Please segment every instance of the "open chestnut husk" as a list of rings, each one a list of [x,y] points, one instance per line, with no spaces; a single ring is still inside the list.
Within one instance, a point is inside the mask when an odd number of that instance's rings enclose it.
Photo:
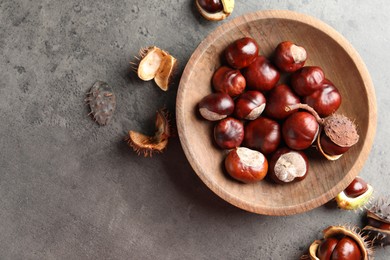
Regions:
[[[390,245],[390,198],[380,198],[375,201],[367,210],[367,225],[361,231],[370,238],[376,246],[386,246]]]
[[[222,20],[226,18],[233,12],[234,6],[234,0],[195,0],[195,3],[198,10],[203,17],[208,20],[213,21],[217,21]]]
[[[142,154],[146,157],[151,156],[155,153],[161,153],[167,147],[169,138],[172,134],[172,130],[169,121],[170,121],[168,112],[164,109],[159,109],[156,114],[155,129],[155,134],[152,136],[148,136],[144,134],[134,131],[129,131],[125,139],[128,144],[138,155]]]
[[[316,240],[309,246],[309,254],[302,257],[300,259],[323,260],[335,260],[346,259],[367,260],[371,258],[374,253],[371,241],[365,236],[361,232],[357,227],[335,226],[331,226],[322,231],[324,238],[320,240]]]
[[[352,120],[345,116],[341,114],[333,114],[325,118],[321,118],[315,110],[311,107],[306,104],[298,104],[285,107],[287,111],[298,109],[303,109],[311,113],[316,119],[321,128],[320,132],[317,137],[317,147],[320,152],[323,156],[329,160],[336,160],[340,158],[345,152],[359,141],[359,136],[357,132],[356,126]]]
[[[283,184],[290,183],[294,181],[300,181],[304,179],[308,171],[309,165],[307,156],[303,152],[299,151],[295,151],[285,147],[280,148],[273,154],[269,163],[269,175],[272,179],[274,181],[279,184]]]
[[[153,46],[146,48],[142,48],[139,53],[140,57],[139,60],[139,64],[131,63],[134,67],[133,69],[137,71],[138,76],[141,80],[148,81],[153,79],[159,88],[164,91],[168,90],[171,79],[174,73],[177,66],[177,59],[175,58],[167,52],[155,46]]]
[[[360,208],[367,204],[370,200],[373,193],[373,187],[367,183],[360,177],[356,177],[347,187],[344,191],[340,192],[335,198],[336,201],[339,208],[347,210],[355,210]]]

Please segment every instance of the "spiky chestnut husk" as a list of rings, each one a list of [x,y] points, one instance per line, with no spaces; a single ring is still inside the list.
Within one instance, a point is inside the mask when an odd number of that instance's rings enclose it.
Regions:
[[[145,158],[146,157],[151,157],[155,153],[161,153],[167,147],[169,138],[172,134],[172,130],[170,125],[168,112],[164,109],[157,110],[155,125],[155,134],[152,136],[148,136],[138,132],[133,131],[129,131],[125,139],[130,147],[139,155],[143,154]]]
[[[318,257],[319,249],[322,243],[328,239],[335,238],[339,240],[344,237],[348,237],[354,241],[360,250],[361,254],[361,259],[365,260],[372,259],[374,254],[372,242],[368,238],[367,236],[363,234],[361,230],[357,227],[353,226],[330,226],[323,230],[323,234],[324,238],[320,240],[315,240],[310,246],[308,255],[301,256],[301,259],[319,260],[321,258]]]
[[[218,21],[226,19],[233,11],[234,7],[234,0],[221,0],[223,8],[224,9],[220,11],[215,13],[211,13],[204,9],[200,4],[198,0],[195,0],[195,4],[198,10],[203,17],[208,20],[213,21]]]
[[[101,81],[96,81],[87,94],[85,101],[90,107],[91,111],[90,114],[99,125],[104,125],[108,124],[111,120],[116,107],[116,98],[111,87],[105,82]]]
[[[381,246],[386,246],[390,245],[390,198],[380,198],[373,202],[371,206],[367,210],[367,217],[368,221],[367,225],[363,228],[362,232],[368,236],[374,243],[374,245]]]
[[[340,158],[343,154],[331,155],[325,152],[321,143],[321,136],[324,135],[329,138],[332,143],[336,146],[343,148],[349,148],[356,144],[359,140],[359,136],[357,132],[356,126],[352,120],[345,116],[340,114],[333,114],[325,118],[321,118],[315,110],[311,107],[306,104],[297,104],[285,107],[286,111],[289,111],[299,109],[303,109],[309,112],[314,116],[321,127],[320,132],[317,137],[317,148],[324,157],[329,160],[336,160]]]
[[[135,57],[139,60],[139,64],[131,62],[135,71],[136,71],[139,78],[145,81],[154,80],[158,87],[164,91],[168,90],[170,82],[177,66],[177,59],[175,58],[167,52],[155,46],[153,46],[146,48],[142,48],[139,53],[140,58]]]

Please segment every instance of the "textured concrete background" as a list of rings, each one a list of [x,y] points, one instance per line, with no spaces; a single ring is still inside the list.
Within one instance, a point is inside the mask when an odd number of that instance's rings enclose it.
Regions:
[[[156,109],[165,106],[174,113],[176,93],[179,77],[190,55],[204,37],[222,22],[206,22],[196,12],[192,1],[176,0],[147,1],[75,0],[62,1],[56,0],[0,0],[0,259],[297,259],[314,239],[319,238],[321,229],[333,224],[354,223],[360,224],[364,212],[342,212],[330,206],[324,206],[303,214],[287,217],[267,217],[245,212],[226,203],[209,191],[192,170],[184,155],[178,138],[173,139],[165,153],[149,159],[137,157],[122,140],[128,130],[152,131]],[[289,9],[309,14],[331,25],[348,39],[361,55],[371,73],[377,94],[378,110],[378,129],[373,149],[361,175],[375,187],[377,193],[388,194],[390,156],[387,150],[389,146],[390,110],[389,70],[390,58],[390,7],[387,0],[360,1],[346,0],[309,1],[305,0],[236,1],[236,7],[229,20],[250,11],[265,9]],[[151,82],[140,82],[129,70],[129,63],[140,48],[148,45],[157,45],[171,52],[180,62],[179,72],[173,85],[167,93],[163,93]],[[118,103],[114,119],[109,126],[99,127],[87,116],[88,110],[83,101],[86,92],[97,79],[106,81],[114,87]],[[390,249],[379,249],[376,259],[389,259]]]

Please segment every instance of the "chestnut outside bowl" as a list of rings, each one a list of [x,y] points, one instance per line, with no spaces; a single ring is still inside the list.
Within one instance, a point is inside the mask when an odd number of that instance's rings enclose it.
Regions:
[[[192,55],[185,68],[179,85],[176,108],[176,115],[179,137],[186,156],[198,176],[214,193],[233,205],[250,212],[267,215],[290,215],[304,212],[325,204],[348,186],[361,170],[369,154],[375,134],[377,115],[375,93],[368,70],[357,52],[343,36],[324,23],[310,16],[289,11],[273,10],[275,11],[259,11],[238,17],[220,26],[203,40]],[[260,54],[270,57],[278,43],[288,40],[305,47],[308,53],[307,65],[321,66],[325,74],[338,88],[343,98],[341,106],[338,111],[355,120],[360,138],[359,142],[340,158],[336,161],[329,161],[324,158],[313,148],[309,153],[309,173],[303,181],[284,185],[278,185],[266,180],[253,184],[243,184],[228,177],[222,165],[227,152],[217,148],[213,141],[213,123],[202,119],[197,112],[197,104],[205,96],[212,92],[211,79],[214,72],[221,64],[221,55],[226,47],[235,40],[246,36],[254,38],[260,45]]]

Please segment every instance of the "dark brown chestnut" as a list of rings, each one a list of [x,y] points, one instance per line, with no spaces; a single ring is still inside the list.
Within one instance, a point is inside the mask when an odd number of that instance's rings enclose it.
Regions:
[[[361,177],[357,176],[349,185],[344,191],[344,192],[348,197],[355,198],[361,195],[367,191],[368,190],[368,186],[367,182],[363,179]]]
[[[259,47],[256,41],[252,38],[248,37],[244,37],[235,41],[228,46],[225,51],[225,58],[230,66],[237,69],[241,69],[250,65],[258,55]]]
[[[291,86],[296,93],[301,96],[307,96],[311,94],[315,91],[320,89],[322,86],[322,82],[324,81],[325,77],[323,70],[319,67],[315,66],[306,66],[293,73],[291,77]]]
[[[271,90],[278,82],[280,78],[280,74],[278,70],[271,63],[268,59],[263,56],[258,56],[250,65],[243,70],[243,74],[247,82],[246,81],[247,87],[251,89],[265,92]]]
[[[269,154],[275,151],[278,147],[280,143],[281,139],[281,132],[280,125],[275,121],[271,119],[264,117],[260,117],[250,122],[245,126],[244,145],[246,147],[257,150],[265,154]]]
[[[235,112],[236,117],[240,119],[253,120],[259,117],[262,113],[263,112],[266,105],[266,100],[264,96],[261,92],[257,91],[247,91],[239,96],[236,100],[235,103],[235,109],[234,114]]]
[[[281,184],[290,183],[294,181],[300,181],[304,179],[308,171],[308,165],[309,165],[307,157],[303,152],[299,151],[295,151],[285,147],[280,148],[273,154],[269,163],[269,174],[272,179],[277,183]]]
[[[222,11],[223,9],[222,1],[220,0],[197,0],[198,4],[206,11],[209,13],[216,13]]]
[[[336,110],[340,107],[342,99],[340,94],[338,90],[330,80],[325,79],[322,84],[319,90],[315,91],[311,95],[304,97],[303,102],[314,108],[321,117],[326,117],[337,111]]]
[[[266,176],[268,169],[268,162],[265,156],[260,152],[243,147],[239,147],[230,151],[225,160],[225,167],[230,176],[239,181],[246,183],[252,183],[257,182],[261,180]]]
[[[269,117],[274,119],[279,120],[283,119],[295,112],[295,110],[287,111],[286,112],[285,107],[290,105],[299,104],[300,100],[298,96],[292,91],[290,87],[284,84],[282,84],[273,88],[269,93],[267,97],[267,102],[264,113]]]
[[[206,96],[200,101],[198,105],[199,111],[202,117],[210,121],[217,121],[225,118],[229,115],[233,113],[234,109],[234,102],[232,98],[226,93],[219,92],[217,93],[213,93]]]
[[[302,111],[298,111],[289,116],[283,124],[282,129],[282,135],[285,142],[291,149],[298,150],[303,150],[309,148],[315,140],[319,131],[319,125],[315,117],[311,114],[307,112]]]
[[[214,74],[212,80],[213,86],[215,91],[220,92],[226,93],[232,97],[235,97],[241,94],[244,90],[246,86],[246,81],[245,79],[239,70],[235,70],[225,66],[221,66]]]
[[[286,72],[294,72],[303,67],[306,61],[307,57],[307,53],[304,47],[298,46],[293,43],[289,41],[286,41],[279,43],[275,50],[274,55],[274,59],[273,59],[275,64],[281,71]]]
[[[242,122],[236,119],[231,117],[227,117],[216,124],[214,128],[214,138],[216,143],[220,148],[225,149],[231,149],[240,146],[243,140],[244,136],[244,127]]]

